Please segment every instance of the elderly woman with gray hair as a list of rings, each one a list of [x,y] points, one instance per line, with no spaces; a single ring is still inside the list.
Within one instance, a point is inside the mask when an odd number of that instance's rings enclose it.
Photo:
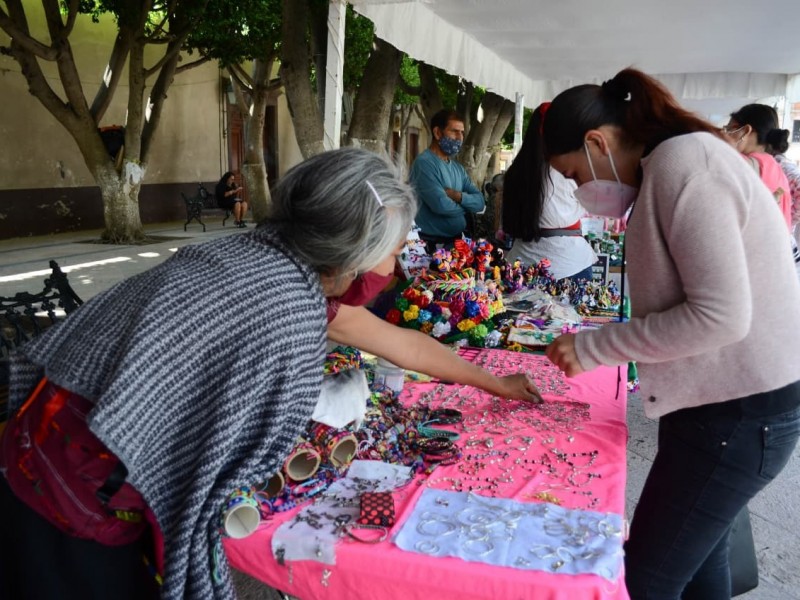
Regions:
[[[343,304],[326,316],[326,308],[369,272],[380,278],[390,272],[417,210],[413,193],[383,158],[362,150],[346,149],[318,155],[292,169],[275,188],[271,215],[253,232],[183,248],[163,264],[121,283],[92,300],[58,326],[25,346],[12,360],[9,404],[12,416],[0,443],[0,540],[13,551],[0,565],[0,596],[11,598],[229,598],[233,596],[225,557],[217,554],[219,513],[229,495],[239,487],[266,480],[277,471],[310,418],[321,388],[326,337],[379,354],[399,365],[491,391],[499,396],[533,400],[539,392],[524,374],[499,378],[462,360],[424,334],[395,327],[374,317],[364,307]]]

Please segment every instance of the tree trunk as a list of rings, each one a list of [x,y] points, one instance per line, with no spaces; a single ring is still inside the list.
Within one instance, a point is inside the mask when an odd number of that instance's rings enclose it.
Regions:
[[[467,136],[459,156],[459,160],[465,168],[473,182],[480,186],[484,180],[486,167],[490,155],[487,151],[493,133],[498,122],[505,99],[491,92],[487,92],[482,99],[483,115],[483,121],[474,123]]]
[[[430,129],[430,122],[434,114],[444,107],[443,101],[436,77],[434,67],[421,62],[418,65],[418,71],[420,79],[420,93],[419,98],[427,128]]]
[[[365,148],[377,153],[384,153],[387,125],[390,129],[390,116],[395,91],[397,86],[403,53],[381,39],[375,38],[375,50],[370,54],[354,104],[353,115],[349,129],[347,141],[348,145]]]
[[[400,122],[399,141],[397,153],[397,160],[407,167],[407,134],[410,118],[413,113],[413,106],[409,105],[401,105],[399,114]]]
[[[11,39],[10,54],[19,63],[31,93],[73,137],[88,168],[100,188],[103,204],[105,229],[101,239],[113,243],[137,243],[145,237],[139,212],[138,196],[146,170],[148,146],[158,122],[163,101],[176,70],[177,58],[192,22],[180,13],[193,3],[176,6],[169,4],[179,12],[172,13],[167,49],[151,69],[146,69],[144,45],[150,43],[144,30],[153,6],[151,1],[122,0],[114,2],[119,30],[108,65],[113,72],[107,86],[102,86],[90,109],[84,93],[81,74],[76,65],[69,40],[79,7],[79,2],[59,3],[55,0],[42,0],[51,46],[32,38],[21,0],[5,0],[9,20],[0,21],[0,26]],[[129,90],[124,152],[120,172],[116,170],[97,129],[101,118],[111,100],[127,57]],[[145,102],[144,95],[147,77],[157,72],[159,76],[154,86],[150,116],[144,126]],[[48,61],[57,65],[60,90],[56,92],[42,70],[38,60]],[[65,25],[60,12],[62,8],[68,12]]]
[[[265,219],[271,198],[268,183],[263,150],[263,137],[267,99],[266,94],[262,92],[263,98],[257,98],[258,94],[254,94],[252,115],[246,120],[245,129],[245,154],[242,166],[242,171],[255,223]]]
[[[253,88],[251,92],[251,104],[249,110],[243,112],[245,124],[245,153],[242,171],[255,222],[260,222],[266,217],[271,199],[263,150],[266,109],[270,95],[269,88],[269,76],[272,70],[272,60],[255,59],[253,69]],[[232,85],[239,85],[233,80]]]
[[[474,118],[477,114],[477,110],[473,113],[472,103],[473,105],[474,86],[471,82],[461,79],[459,83],[455,110],[464,118],[465,135],[468,136],[474,122],[478,121]]]
[[[311,84],[310,73],[310,59],[306,36],[309,20],[308,0],[283,0],[282,35],[282,50],[280,76],[284,86],[299,148],[304,159],[324,151],[323,140],[324,136],[323,121],[316,94]]]
[[[146,169],[133,162],[126,160],[123,165],[121,174],[118,174],[111,164],[101,166],[94,174],[100,188],[103,201],[105,229],[100,237],[104,242],[116,244],[141,242],[145,237],[140,216],[138,197]]]
[[[389,117],[389,125],[386,132],[385,143],[385,149],[386,153],[392,160],[396,160],[399,153],[393,154],[392,148],[393,144],[394,124],[398,114],[394,105],[392,105]]]
[[[514,116],[515,107],[515,103],[507,99],[504,99],[501,109],[490,136],[487,151],[483,153],[483,162],[478,165],[478,172],[485,179],[491,158],[498,152],[501,147],[501,141],[504,134],[508,128]]]
[[[317,101],[320,112],[324,114],[325,95],[327,79],[326,75],[327,63],[328,25],[329,2],[316,2],[312,0],[309,5],[309,43],[314,67]]]

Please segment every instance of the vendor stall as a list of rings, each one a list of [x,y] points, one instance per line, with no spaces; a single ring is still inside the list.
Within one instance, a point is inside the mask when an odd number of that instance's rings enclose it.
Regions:
[[[616,368],[603,368],[568,379],[541,356],[497,350],[467,349],[461,355],[499,374],[524,371],[534,378],[546,401],[539,405],[497,398],[474,388],[437,382],[407,383],[398,398],[403,405],[434,416],[416,429],[422,437],[425,463],[407,483],[399,480],[388,486],[385,474],[380,484],[391,490],[392,514],[372,526],[351,527],[359,510],[357,499],[346,490],[369,488],[364,479],[351,476],[305,504],[262,520],[255,533],[240,539],[225,538],[224,549],[232,566],[299,599],[488,599],[509,598],[566,599],[627,598],[622,571],[622,553],[626,463],[625,378]],[[304,560],[291,559],[303,552]]]

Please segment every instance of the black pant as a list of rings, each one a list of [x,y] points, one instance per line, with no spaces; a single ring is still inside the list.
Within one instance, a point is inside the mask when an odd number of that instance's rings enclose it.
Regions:
[[[736,400],[681,410],[661,417],[659,425],[658,451],[633,516],[629,540],[625,545],[626,583],[631,600],[729,600],[731,594],[728,555],[728,541],[731,525],[742,508],[782,470],[792,455],[800,434],[800,381],[780,389]]]
[[[143,560],[144,552],[151,553],[151,535],[146,535],[132,544],[114,547],[72,537],[59,530],[18,499],[10,489],[4,476],[0,475],[0,599],[19,600],[139,600],[158,599],[159,593],[154,578],[148,571]]]

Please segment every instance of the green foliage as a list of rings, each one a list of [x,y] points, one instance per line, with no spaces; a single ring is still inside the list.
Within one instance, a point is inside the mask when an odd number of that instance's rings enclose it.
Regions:
[[[348,4],[347,8],[345,30],[345,42],[344,65],[343,83],[345,91],[356,91],[360,85],[366,64],[374,46],[374,24],[368,19],[360,15],[353,10],[352,6]]]
[[[441,69],[435,67],[436,78],[439,89],[442,96],[443,107],[453,109],[456,107],[459,93],[460,79],[458,76],[449,74]]]
[[[109,12],[114,18],[118,26],[126,26],[135,30],[139,30],[140,22],[139,15],[142,8],[141,0],[79,0],[78,11],[83,14],[89,15],[94,23],[98,23],[101,15]],[[168,15],[168,9],[170,4],[168,0],[154,0],[153,5],[149,13],[144,29],[146,34],[153,34]],[[184,0],[179,7],[174,7],[174,11],[179,11],[188,17],[196,17],[201,13],[204,2],[197,0]],[[60,5],[62,14],[67,14],[69,9],[67,0],[61,0]],[[165,27],[166,32],[170,29]]]
[[[238,0],[234,2],[227,0],[209,0],[202,19],[198,21],[187,41],[187,46],[199,50],[202,54],[219,60],[222,67],[258,58],[264,59],[277,54],[281,39],[281,0]]]
[[[400,74],[403,80],[408,85],[415,88],[420,85],[420,79],[416,61],[404,54],[401,64],[400,70]],[[406,94],[399,86],[395,92],[394,100],[394,104],[399,104],[403,105],[416,104],[419,96]]]

